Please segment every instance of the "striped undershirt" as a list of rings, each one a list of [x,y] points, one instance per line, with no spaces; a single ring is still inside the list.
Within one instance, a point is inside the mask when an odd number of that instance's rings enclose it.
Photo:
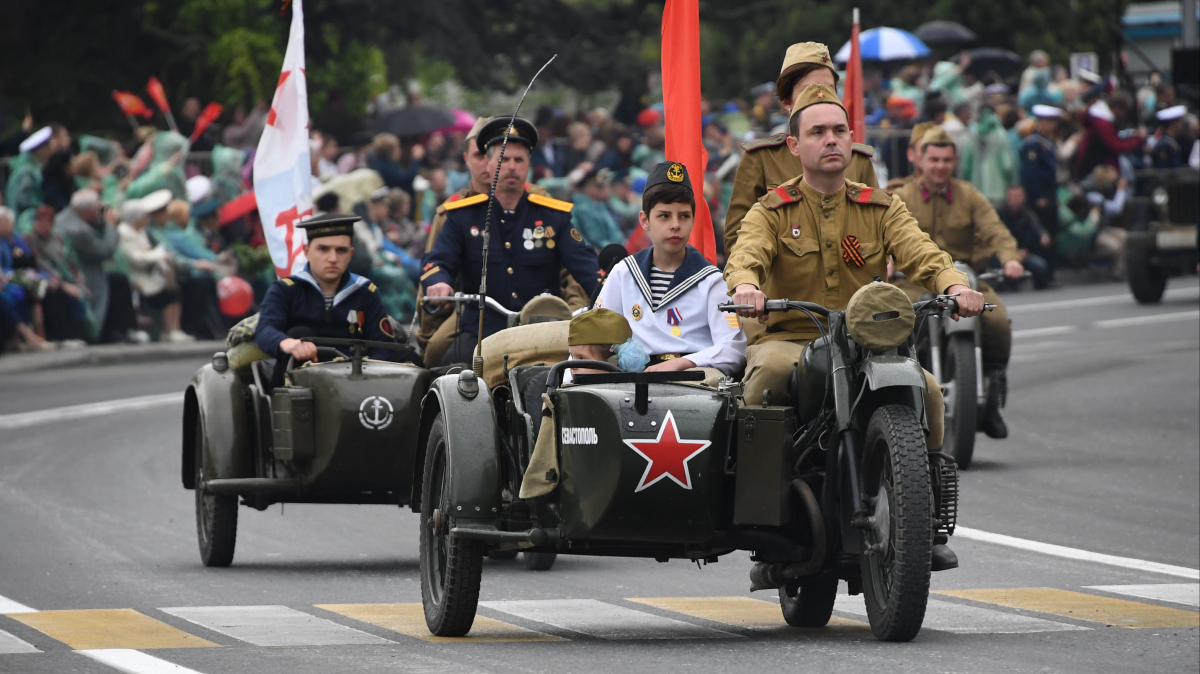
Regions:
[[[665,272],[652,265],[649,282],[652,296],[652,300],[656,305],[661,302],[667,292],[673,278],[675,272]]]

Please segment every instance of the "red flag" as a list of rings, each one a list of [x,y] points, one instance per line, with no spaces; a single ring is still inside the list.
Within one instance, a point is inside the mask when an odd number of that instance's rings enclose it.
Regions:
[[[705,169],[709,158],[702,142],[701,108],[701,92],[698,0],[667,0],[663,11],[661,68],[665,115],[665,152],[668,160],[680,162],[686,166],[696,198],[695,224],[689,243],[700,251],[710,263],[717,264],[716,243],[712,220],[703,192]]]
[[[223,112],[223,107],[218,103],[214,102],[210,102],[203,110],[196,121],[194,130],[189,140],[194,143],[200,136]]]
[[[149,118],[153,116],[153,112],[145,106],[144,102],[136,95],[130,92],[114,90],[111,95],[126,116],[140,116],[144,118]]]
[[[162,84],[158,81],[156,77],[151,76],[147,84],[146,89],[148,94],[158,107],[165,114],[170,112],[170,107],[165,94]]]
[[[864,99],[862,65],[859,32],[859,12],[856,7],[853,11],[853,23],[850,41],[851,47],[850,55],[847,65],[843,94],[843,103],[847,109],[853,142],[860,143],[865,143],[865,122]]]

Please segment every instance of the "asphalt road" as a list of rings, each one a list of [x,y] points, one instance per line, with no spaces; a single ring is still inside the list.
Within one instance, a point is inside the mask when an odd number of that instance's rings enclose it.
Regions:
[[[0,376],[0,615],[0,672],[175,672],[282,674],[329,672],[644,672],[703,667],[705,671],[936,671],[1171,672],[1200,670],[1196,594],[1200,547],[1200,293],[1194,278],[1173,282],[1163,304],[1138,307],[1120,284],[1005,296],[1016,331],[1007,416],[1012,434],[1005,442],[979,438],[975,466],[963,476],[961,525],[970,529],[951,540],[963,567],[933,577],[934,594],[922,633],[911,644],[879,644],[862,626],[861,599],[845,597],[838,603],[838,624],[818,631],[784,628],[771,593],[748,593],[748,557],[738,553],[701,568],[683,563],[561,556],[551,572],[530,572],[517,562],[486,561],[477,639],[464,641],[422,640],[416,515],[386,506],[275,506],[263,513],[242,508],[234,566],[207,570],[197,558],[192,494],[179,485],[180,404],[168,398],[139,409],[66,410],[29,417],[28,412],[181,391],[198,363],[177,362]],[[996,544],[988,534],[1003,534],[1034,543]],[[1117,556],[1127,561],[1089,562],[1086,552]],[[1056,555],[1030,549],[1040,543],[1064,546]],[[1131,559],[1171,566],[1153,570]]]

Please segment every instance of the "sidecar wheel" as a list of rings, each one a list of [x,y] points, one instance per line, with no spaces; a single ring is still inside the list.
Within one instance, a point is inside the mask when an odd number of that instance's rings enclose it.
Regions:
[[[528,552],[524,552],[523,557],[524,563],[527,569],[535,571],[546,571],[551,569],[556,561],[557,553],[552,552],[548,553]]]
[[[970,333],[956,333],[951,336],[947,343],[944,373],[951,378],[947,385],[945,425],[943,452],[953,457],[960,469],[968,469],[972,461],[977,425],[978,410],[974,336]]]
[[[205,429],[203,419],[199,418],[196,424],[195,455],[195,507],[197,527],[197,535],[201,560],[204,565],[210,567],[226,567],[230,565],[234,556],[236,541],[238,513],[238,497],[234,495],[213,495],[205,493],[203,487],[204,479],[202,467],[207,450]]]
[[[822,576],[803,583],[793,582],[780,588],[778,596],[784,619],[790,625],[796,627],[822,627],[827,625],[832,615],[837,594],[838,581],[836,577]]]
[[[871,496],[871,525],[864,532],[865,549],[860,561],[865,602],[870,625],[877,638],[884,641],[909,641],[919,633],[927,607],[930,584],[934,514],[926,444],[920,422],[912,408],[900,405],[888,405],[875,410],[867,427],[863,458],[864,494]]]
[[[469,632],[476,614],[481,582],[482,564],[485,548],[483,543],[450,535],[447,448],[444,416],[438,415],[431,427],[424,466],[420,536],[420,557],[422,601],[428,630],[436,636],[463,636]]]

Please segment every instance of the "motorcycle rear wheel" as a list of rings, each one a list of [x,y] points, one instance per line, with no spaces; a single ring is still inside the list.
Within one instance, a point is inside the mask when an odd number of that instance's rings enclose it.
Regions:
[[[827,625],[832,615],[837,594],[838,581],[836,577],[821,576],[803,583],[793,582],[779,588],[778,596],[785,621],[791,626],[813,628]]]
[[[972,461],[976,435],[978,410],[974,335],[968,332],[950,335],[947,341],[944,372],[950,378],[947,386],[944,442],[942,452],[954,457],[960,469],[968,469]]]
[[[910,641],[920,632],[929,597],[935,512],[931,490],[927,449],[921,424],[913,409],[902,405],[885,405],[873,413],[866,432],[863,459],[864,494],[872,495],[870,516],[875,521],[863,532],[867,549],[860,558],[864,595],[869,622],[876,637],[883,641]]]

